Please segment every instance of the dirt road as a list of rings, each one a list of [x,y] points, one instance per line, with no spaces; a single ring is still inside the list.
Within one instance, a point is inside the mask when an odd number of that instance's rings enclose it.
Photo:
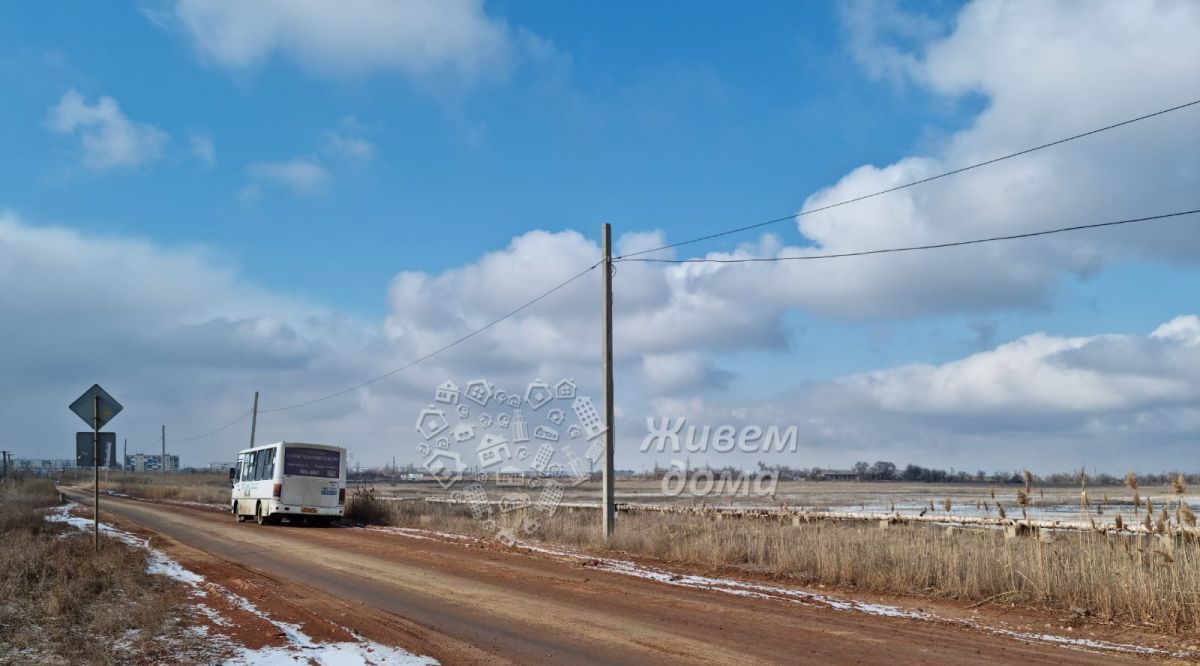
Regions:
[[[362,529],[329,529],[239,524],[222,511],[105,497],[101,519],[154,535],[154,545],[208,576],[266,591],[261,594],[329,618],[371,639],[435,657],[444,664],[485,663],[543,664],[662,663],[780,664],[784,663],[867,664],[1059,663],[1066,664],[1144,663],[1143,659],[1111,653],[1101,654],[1019,641],[947,623],[876,616],[676,586],[599,570],[568,559]],[[87,495],[68,490],[68,495],[88,505]]]

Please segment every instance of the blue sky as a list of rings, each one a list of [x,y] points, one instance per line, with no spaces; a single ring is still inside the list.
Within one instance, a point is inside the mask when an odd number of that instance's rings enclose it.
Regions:
[[[788,213],[813,191],[859,163],[895,160],[928,137],[963,124],[962,103],[867,82],[843,48],[834,5],[784,3],[747,13],[696,5],[693,20],[680,24],[676,10],[667,5],[556,9],[543,3],[506,3],[487,10],[554,40],[551,63],[522,63],[501,83],[483,85],[446,102],[425,94],[402,78],[381,74],[317,80],[290,62],[273,58],[246,72],[231,73],[199,62],[190,45],[146,19],[138,6],[8,7],[2,30],[10,102],[2,109],[7,158],[0,163],[12,208],[38,211],[40,217],[81,229],[139,235],[169,243],[202,243],[217,248],[255,281],[329,301],[354,312],[376,316],[385,311],[381,286],[400,268],[441,271],[496,247],[521,231],[576,229],[595,237],[601,220],[621,229],[661,229],[675,238]],[[190,131],[209,135],[217,147],[217,164],[207,169],[186,158],[186,145],[175,145],[165,163],[116,175],[72,172],[73,141],[38,131],[47,109],[70,87],[88,97],[113,96],[128,116],[161,126],[183,142]],[[274,191],[248,206],[238,199],[249,162],[319,154],[321,137],[348,116],[365,126],[361,135],[376,146],[378,159],[338,175],[321,196],[298,198]],[[331,249],[347,256],[330,262]]]
[[[422,20],[412,11],[353,3],[342,10],[184,2],[5,6],[0,11],[0,208],[29,245],[12,244],[14,257],[38,265],[89,258],[42,257],[35,231],[53,228],[112,246],[103,270],[145,277],[149,268],[126,266],[129,243],[143,243],[153,256],[198,262],[194,280],[222,283],[195,312],[140,311],[162,340],[214,321],[307,344],[297,376],[231,378],[224,387],[198,364],[172,370],[181,382],[202,376],[206,391],[246,391],[248,386],[280,380],[300,397],[355,383],[492,314],[473,307],[461,277],[493,258],[515,262],[505,293],[519,303],[568,273],[528,263],[546,255],[587,264],[602,221],[616,232],[673,241],[766,219],[991,156],[1200,97],[1200,74],[1171,75],[1169,62],[1188,62],[1194,9],[1184,3],[1134,9],[1107,2],[1079,15],[1055,2],[1023,15],[1008,3],[716,3],[540,3],[532,2],[444,3]],[[713,419],[772,404],[771,413],[806,414],[805,397],[841,392],[861,375],[920,364],[942,370],[1030,334],[1069,337],[1124,336],[1133,344],[1176,317],[1194,314],[1199,238],[1188,222],[1164,222],[1152,232],[1104,231],[1003,249],[927,253],[924,265],[853,259],[834,267],[708,276],[620,266],[616,292],[631,303],[623,369],[633,442],[642,412],[692,409]],[[1197,177],[1195,109],[1055,150],[1053,154],[791,223],[680,249],[680,257],[736,251],[763,254],[951,240],[1187,208]],[[579,306],[549,323],[551,342],[576,338],[585,346],[521,360],[493,353],[506,339],[483,339],[435,372],[588,372],[594,293],[585,289],[563,296]],[[55,126],[72,94],[84,119],[110,97],[122,121],[143,131],[138,155],[99,165],[87,155],[87,124]],[[897,443],[880,443],[880,429],[812,443],[823,460],[876,455],[990,465],[979,451],[916,447],[922,425]],[[1055,432],[1020,438],[1032,450],[1056,441],[1065,465],[1102,413]],[[1151,34],[1163,52],[1131,56],[1128,71],[1105,64],[1121,38],[1143,44]],[[173,419],[187,433],[208,423],[164,402],[135,429]],[[1142,396],[1113,407],[1134,421],[1165,408]],[[67,322],[72,301],[47,282],[53,314],[36,321]],[[341,434],[350,412],[312,416],[311,427]],[[113,370],[136,391],[161,395],[160,383]],[[407,273],[443,286],[408,292],[398,286]],[[391,398],[421,402],[418,388],[400,383]],[[676,330],[702,314],[713,324],[701,333]],[[1195,432],[1178,425],[1154,432],[1168,442]],[[1108,46],[1094,35],[1123,26]],[[867,398],[861,410],[895,411]],[[982,425],[971,437],[1004,437]],[[123,362],[142,362],[133,343]],[[714,308],[687,308],[685,295]],[[11,293],[10,313],[27,312]],[[659,244],[628,235],[639,248]]]

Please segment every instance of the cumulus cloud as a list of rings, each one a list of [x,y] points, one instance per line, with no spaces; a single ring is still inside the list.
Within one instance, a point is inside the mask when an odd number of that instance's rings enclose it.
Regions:
[[[23,378],[1,409],[22,452],[65,450],[76,425],[62,405],[90,383],[100,381],[128,407],[114,426],[134,450],[149,448],[163,422],[171,438],[203,433],[244,413],[254,391],[262,391],[264,410],[304,402],[376,377],[453,342],[595,262],[598,246],[575,232],[530,232],[464,266],[434,274],[404,271],[389,286],[389,315],[382,321],[357,321],[328,308],[257,287],[198,248],[166,248],[136,239],[87,236],[66,229],[32,226],[6,214],[0,217],[0,281],[22,287],[0,291],[0,334],[17,353],[0,355],[0,376]],[[1083,457],[1104,467],[1156,468],[1176,464],[1200,418],[1200,317],[1185,314],[1143,335],[1057,336],[1038,332],[947,363],[906,365],[747,395],[705,394],[696,388],[729,380],[702,348],[661,350],[662,338],[618,337],[619,438],[624,466],[650,465],[654,458],[633,453],[646,435],[646,417],[688,417],[695,425],[797,425],[801,451],[797,454],[711,458],[711,463],[753,465],[759,460],[806,466],[881,459],[991,468],[1072,466]],[[598,395],[599,277],[593,270],[585,278],[427,362],[344,396],[291,411],[264,414],[257,425],[263,439],[320,439],[347,445],[364,465],[413,460],[412,420],[441,381],[483,377],[512,390],[536,378],[575,377],[585,395]],[[226,459],[245,442],[245,427],[238,427],[176,449],[194,464]],[[628,295],[648,309],[663,293],[665,279]],[[117,266],[122,269],[96,276],[95,266]],[[618,307],[618,320],[629,328],[628,313]]]
[[[928,153],[909,156],[886,166],[863,165],[805,201],[805,211],[1184,102],[1200,88],[1200,71],[1190,64],[1200,60],[1200,6],[1186,1],[1155,3],[1096,2],[1083,13],[1066,3],[1019,4],[992,0],[976,0],[960,10],[948,35],[920,41],[907,50],[880,36],[894,33],[906,38],[931,31],[918,17],[906,17],[889,4],[864,12],[858,4],[846,12],[853,43],[872,74],[881,68],[941,96],[981,95],[986,106],[966,129],[947,136]],[[949,241],[1192,209],[1200,177],[1193,158],[1200,133],[1200,112],[1190,109],[1091,138],[852,205],[798,218],[798,229],[814,246],[782,249],[785,254],[832,252]],[[1036,306],[1044,303],[1063,276],[1087,277],[1114,261],[1149,258],[1194,261],[1200,256],[1200,237],[1181,222],[1048,238],[976,248],[822,264],[820,289],[795,288],[795,304],[841,317]],[[775,271],[777,280],[797,284],[809,273],[807,267],[784,266]]]
[[[728,384],[732,375],[728,372],[715,367],[711,360],[703,354],[696,352],[678,352],[666,354],[644,354],[642,362],[643,377],[648,387],[656,392],[667,393],[681,389],[692,391],[699,389],[724,389]]]
[[[252,67],[277,54],[321,75],[359,75],[375,71],[396,71],[425,82],[439,77],[467,85],[506,73],[513,58],[513,36],[505,22],[486,14],[481,0],[445,0],[437,2],[373,0],[348,0],[331,4],[317,0],[270,0],[248,3],[231,0],[180,0],[174,4],[174,19],[202,57],[224,67],[240,70]]]
[[[658,398],[624,427],[647,433],[642,416],[684,418],[694,425],[747,425],[797,427],[799,454],[763,456],[764,460],[797,466],[844,466],[854,460],[892,460],[974,470],[979,468],[1008,470],[1023,467],[1045,471],[1086,464],[1106,470],[1165,468],[1185,464],[1200,417],[1200,316],[1182,315],[1143,335],[1132,334],[1065,337],[1035,332],[989,350],[941,364],[911,364],[816,382],[760,400],[680,398]],[[717,464],[753,464],[753,458],[693,456],[693,461]]]
[[[254,197],[258,195],[262,185],[272,185],[285,188],[295,194],[305,196],[311,196],[322,193],[330,180],[329,170],[315,158],[303,157],[279,161],[263,161],[251,163],[247,168],[247,172],[253,182],[243,193],[243,197]]]
[[[92,105],[80,94],[73,88],[64,94],[57,104],[49,108],[45,120],[46,127],[56,133],[66,135],[79,135],[82,165],[94,171],[103,171],[118,167],[136,167],[159,159],[163,154],[169,139],[168,133],[150,124],[130,120],[121,110],[116,100],[103,95]]]
[[[206,167],[213,167],[216,163],[216,148],[212,137],[205,134],[197,133],[192,133],[189,138],[191,156],[201,164]]]
[[[1083,13],[1064,3],[1025,4],[980,0],[965,5],[948,27],[902,13],[894,4],[852,4],[845,13],[852,46],[872,76],[898,77],[927,92],[951,99],[978,95],[984,106],[966,128],[931,142],[928,149],[885,165],[862,165],[806,199],[802,213],[1184,102],[1200,88],[1200,39],[1200,6],[1186,1],[1155,3],[1096,2]],[[1194,262],[1200,258],[1200,238],[1190,217],[1173,221],[939,251],[810,262],[679,266],[664,275],[673,295],[663,308],[648,308],[635,332],[677,330],[703,345],[727,340],[766,347],[782,345],[780,315],[794,308],[833,318],[909,317],[941,313],[977,313],[1046,307],[1066,280],[1086,280],[1118,261]],[[796,218],[804,243],[785,243],[770,234],[730,251],[705,254],[711,258],[803,256],[955,241],[1193,209],[1200,178],[1194,155],[1200,147],[1200,109],[1188,109],[920,186]]]
[[[1068,419],[1160,406],[1178,406],[1194,402],[1200,389],[1200,318],[1191,315],[1174,318],[1146,336],[1118,335],[1067,338],[1041,334],[1028,335],[991,350],[938,366],[919,364],[851,377],[840,383],[843,388],[864,397],[880,409],[913,414],[965,415],[1006,413],[1014,416],[1055,414]]]
[[[335,156],[351,160],[365,161],[373,158],[376,150],[374,144],[367,140],[341,131],[327,131],[324,136],[324,149]]]

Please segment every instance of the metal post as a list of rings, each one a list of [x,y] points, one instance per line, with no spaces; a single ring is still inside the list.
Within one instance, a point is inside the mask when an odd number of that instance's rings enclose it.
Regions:
[[[254,395],[252,414],[252,424],[250,438],[250,448],[255,447],[257,413],[258,409],[259,393],[256,391]]]
[[[603,313],[604,321],[603,344],[603,378],[605,400],[604,463],[602,470],[603,503],[602,512],[603,537],[606,543],[613,534],[615,515],[614,480],[614,451],[615,445],[612,326],[612,271],[611,226],[605,222],[602,233],[603,241]]]
[[[122,477],[123,481],[127,481],[128,464],[127,447],[127,437],[124,441],[122,463],[123,475]]]
[[[163,483],[165,483],[166,462],[165,443],[165,425],[162,425],[161,436],[161,446],[160,469],[160,478]]]
[[[3,458],[3,477],[6,481],[8,477],[8,451],[4,451],[0,453]]]
[[[93,509],[94,519],[94,550],[98,551],[99,547],[99,535],[98,531],[99,515],[99,436],[100,426],[99,411],[100,399],[99,395],[94,395],[93,400],[93,455],[94,487],[94,505]]]

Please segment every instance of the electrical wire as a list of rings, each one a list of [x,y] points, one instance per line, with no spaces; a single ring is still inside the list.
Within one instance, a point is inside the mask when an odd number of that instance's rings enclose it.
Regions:
[[[1066,227],[1016,234],[942,243],[830,254],[775,257],[756,257],[721,259],[711,258],[673,259],[639,258],[624,258],[619,261],[686,264],[684,263],[719,263],[723,264],[792,261],[831,259],[913,251],[937,249],[1028,238],[1068,232],[1130,224],[1170,218],[1200,213],[1200,209],[1189,210],[1144,217]]]
[[[260,409],[259,414],[282,412],[318,403],[356,391],[399,373],[438,355],[470,339],[521,312],[574,282],[604,262],[597,262],[532,299],[484,325],[431,352],[390,371],[345,389],[313,399],[273,409]],[[224,430],[244,420],[252,414],[252,410],[244,413],[233,420],[204,433],[184,438],[170,438],[165,441],[174,443],[194,441],[208,437]]]
[[[175,443],[192,441],[208,437],[224,430],[242,421],[251,416],[252,411],[248,411],[235,419],[223,425],[202,434],[184,438],[167,438],[165,441]]]
[[[450,349],[491,328],[526,309],[579,279],[602,263],[598,262],[580,272],[496,319],[429,353],[392,370],[345,389],[317,398],[282,407],[258,410],[260,414],[281,412],[318,403],[353,392],[404,371]]]
[[[847,205],[930,182],[1069,142],[1159,116],[1200,104],[1200,99],[1182,104],[1039,145],[931,176],[808,210],[737,228],[615,257],[614,261],[697,243],[771,225]]]

